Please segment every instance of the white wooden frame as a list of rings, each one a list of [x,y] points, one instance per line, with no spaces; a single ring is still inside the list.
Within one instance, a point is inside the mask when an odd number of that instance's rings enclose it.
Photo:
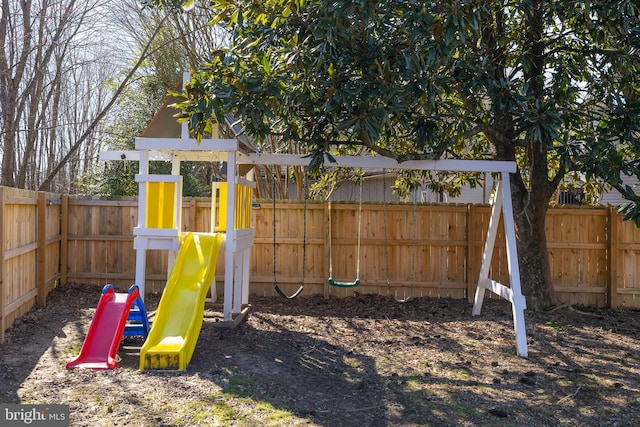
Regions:
[[[147,249],[166,249],[172,251],[177,250],[178,234],[144,229],[146,196],[144,182],[148,181],[148,162],[150,158],[172,160],[172,173],[179,176],[179,164],[181,160],[227,161],[227,222],[228,226],[224,245],[225,267],[223,314],[225,322],[232,322],[242,313],[242,306],[248,303],[250,250],[254,241],[255,229],[234,230],[235,183],[255,186],[254,182],[248,181],[237,176],[237,166],[241,164],[307,166],[310,158],[299,155],[277,154],[253,154],[241,153],[237,140],[203,140],[201,144],[189,143],[185,146],[185,139],[155,138],[137,138],[136,144],[137,151],[110,152],[101,154],[101,160],[139,160],[141,174],[136,177],[140,183],[140,202],[138,224],[134,246],[136,250],[136,283],[144,294],[144,272]],[[510,302],[512,307],[517,353],[521,357],[528,358],[528,349],[524,313],[526,302],[521,290],[509,174],[517,172],[515,162],[482,160],[416,160],[399,163],[394,159],[383,157],[335,156],[335,163],[325,160],[324,165],[331,167],[345,167],[416,170],[477,172],[496,173],[500,175],[492,207],[491,218],[484,247],[472,314],[480,316],[486,289]],[[488,277],[501,214],[503,218],[510,283],[508,287]],[[186,150],[175,150],[177,146]]]
[[[137,225],[134,229],[134,248],[136,252],[136,264],[135,283],[139,286],[142,297],[145,288],[146,250],[156,249],[169,251],[169,273],[178,250],[181,231],[180,218],[182,203],[182,182],[179,173],[181,161],[227,161],[227,228],[223,245],[221,249],[225,254],[225,268],[223,314],[225,323],[236,322],[243,311],[243,305],[248,304],[250,272],[250,253],[254,240],[255,228],[236,230],[234,226],[234,214],[237,182],[255,188],[255,182],[237,176],[237,165],[236,158],[239,148],[238,140],[206,139],[198,145],[193,140],[184,138],[136,138],[136,151],[111,151],[101,153],[100,160],[138,160],[140,173],[136,175],[136,180],[139,184],[139,201]],[[177,223],[175,229],[154,229],[145,227],[147,210],[146,203],[146,182],[178,182],[175,201]],[[152,175],[148,173],[150,160],[172,161],[172,175]],[[213,297],[215,294],[215,279],[211,285]]]
[[[368,157],[358,156],[335,156],[335,163],[324,160],[324,166],[335,166],[365,168],[419,170],[477,172],[496,173],[500,175],[492,208],[490,223],[483,252],[481,268],[477,284],[472,315],[480,315],[486,289],[511,302],[516,340],[517,354],[524,358],[528,357],[528,351],[524,312],[526,305],[526,298],[522,295],[517,251],[509,174],[517,171],[515,162],[484,160],[457,160],[453,159],[431,160],[413,160],[400,163],[390,158],[375,156]],[[490,267],[501,214],[503,218],[510,283],[509,287],[489,278]],[[237,162],[242,164],[265,165],[269,164],[307,166],[310,158],[299,155],[277,154],[239,154]]]

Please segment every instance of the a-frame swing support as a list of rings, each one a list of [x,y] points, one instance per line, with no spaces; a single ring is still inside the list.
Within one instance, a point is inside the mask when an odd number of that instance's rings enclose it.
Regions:
[[[379,156],[372,157],[352,156],[334,156],[335,163],[325,160],[325,166],[336,167],[446,171],[499,173],[498,185],[492,205],[491,217],[483,252],[481,268],[476,289],[474,304],[472,312],[473,316],[480,315],[486,289],[511,303],[516,340],[517,354],[524,358],[528,357],[528,351],[524,312],[526,308],[526,300],[522,294],[516,242],[514,218],[512,204],[509,174],[517,171],[515,162],[484,160],[456,160],[452,159],[434,160],[413,160],[400,163],[393,159]],[[501,214],[503,218],[510,286],[505,286],[489,277],[491,263]],[[239,154],[237,160],[239,164],[306,166],[309,162],[309,158],[300,155],[278,154]]]

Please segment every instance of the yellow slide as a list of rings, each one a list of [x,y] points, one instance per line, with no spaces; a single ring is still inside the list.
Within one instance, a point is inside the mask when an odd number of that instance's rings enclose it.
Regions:
[[[218,253],[224,238],[223,234],[207,234],[187,233],[182,243],[162,296],[148,337],[140,351],[140,369],[185,370],[191,358],[202,326],[206,294],[215,276],[215,269]]]

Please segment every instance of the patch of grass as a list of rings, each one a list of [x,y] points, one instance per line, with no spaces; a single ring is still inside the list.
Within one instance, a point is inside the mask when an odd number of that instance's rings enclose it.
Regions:
[[[217,421],[223,423],[240,418],[240,414],[230,405],[224,401],[219,401],[210,407],[211,412],[210,416]],[[197,416],[202,420],[206,418],[201,409]]]
[[[271,403],[264,401],[256,403],[255,410],[258,411],[263,412],[260,417],[260,419],[266,419],[273,422],[274,426],[282,424],[292,420],[293,416],[291,412],[284,410],[275,408]]]
[[[451,376],[455,379],[462,380],[466,381],[472,379],[471,374],[471,372],[466,368],[454,368],[450,370],[449,371]]]
[[[184,401],[180,402],[172,408],[166,408],[178,416],[171,422],[177,425],[229,425],[245,416],[236,409],[232,399],[219,399],[214,402],[200,399],[186,402]]]
[[[405,394],[406,400],[405,407],[407,412],[414,412],[420,416],[428,417],[432,414],[438,413],[438,406],[432,399],[431,393],[424,389]]]
[[[490,395],[494,393],[495,393],[494,387],[493,389],[492,387],[485,385],[478,385],[476,389],[479,392],[485,393]]]
[[[555,412],[553,409],[541,406],[538,407],[538,412],[543,415],[547,418],[550,419],[555,416]]]
[[[465,419],[477,419],[483,412],[477,407],[468,405],[464,403],[460,402],[449,401],[446,405],[456,416]]]
[[[227,385],[223,389],[223,394],[245,395],[247,387],[251,384],[253,380],[250,376],[244,375],[240,375],[236,374],[231,377]]]
[[[545,323],[545,327],[546,326],[550,328],[557,329],[562,329],[562,326],[556,322],[554,321],[549,321]]]
[[[362,363],[359,359],[351,357],[345,355],[341,358],[343,363],[346,367],[340,374],[340,378],[346,381],[358,381],[358,374],[363,372]]]
[[[71,400],[77,402],[85,402],[87,401],[87,397],[91,395],[92,394],[91,390],[84,387],[78,387],[71,396]]]
[[[423,382],[418,380],[416,377],[409,377],[411,378],[407,378],[406,383],[405,381],[404,388],[408,391],[414,391],[419,390],[422,388]]]
[[[349,357],[345,355],[342,359],[343,363],[348,366],[352,368],[357,370],[361,370],[361,366],[362,364],[360,360],[356,358],[350,357]]]
[[[62,353],[63,353],[65,359],[69,358],[69,359],[76,356],[80,353],[81,349],[81,345],[82,343],[77,342],[73,345],[69,346],[63,349]]]
[[[552,393],[551,393],[547,390],[541,388],[537,388],[539,389],[536,389],[536,395],[541,398],[548,400],[551,400],[553,397]]]
[[[113,409],[112,404],[107,404],[103,406],[101,406],[100,412],[102,415],[104,417],[109,416],[107,415],[113,412]]]

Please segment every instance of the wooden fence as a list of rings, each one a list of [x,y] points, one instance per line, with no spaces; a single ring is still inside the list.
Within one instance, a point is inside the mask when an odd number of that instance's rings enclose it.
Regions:
[[[39,193],[0,186],[0,217],[2,225],[0,239],[0,252],[2,256],[0,264],[0,342],[4,342],[4,332],[12,323],[30,310],[36,302],[41,306],[45,306],[47,294],[60,283],[67,282],[60,266],[66,264],[65,223],[60,219],[65,216],[62,211],[61,196],[42,192]]]
[[[274,207],[272,201],[257,201],[252,213],[257,235],[251,261],[251,293],[274,295],[274,229],[275,233],[275,280],[283,291],[291,293],[304,281],[305,295],[318,294],[346,296],[354,292],[392,295],[398,298],[427,296],[473,299],[491,207],[478,205],[382,204],[364,203],[360,215],[357,203],[316,203],[280,202]],[[137,199],[103,200],[35,192],[0,187],[0,215],[2,219],[2,261],[0,265],[0,343],[4,338],[4,330],[36,304],[45,305],[48,293],[59,284],[79,282],[101,285],[109,283],[124,291],[134,282],[136,253],[133,249],[133,229],[137,222]],[[547,220],[548,247],[555,288],[562,302],[595,306],[627,306],[640,308],[640,231],[610,208],[550,208]],[[211,201],[206,199],[186,199],[183,204],[182,231],[209,231]],[[149,250],[146,270],[147,292],[161,292],[166,281],[167,253]],[[505,284],[509,283],[503,235],[499,234],[489,276]],[[333,275],[337,280],[352,281],[356,278],[359,220],[360,224],[360,287],[352,289],[329,288],[326,284],[331,259]],[[218,292],[222,291],[224,264],[220,258],[217,265]],[[330,214],[331,232],[328,228]]]

